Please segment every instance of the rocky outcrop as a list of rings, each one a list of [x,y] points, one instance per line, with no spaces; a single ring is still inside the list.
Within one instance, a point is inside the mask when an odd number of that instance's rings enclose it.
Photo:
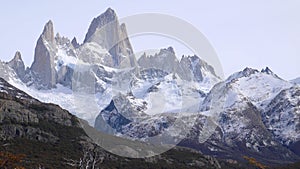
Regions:
[[[113,63],[112,63],[111,67],[129,67],[134,66],[135,63],[133,55],[133,50],[127,36],[127,32],[124,24],[120,25],[116,14],[110,7],[102,14],[96,18],[94,18],[89,28],[85,38],[84,43],[94,42],[98,44],[109,51],[113,59]]]
[[[169,48],[161,49],[158,53],[153,56],[152,55],[148,56],[145,53],[139,58],[138,63],[142,68],[154,68],[162,70],[168,73],[170,73],[177,72],[177,71],[179,68],[179,62],[177,58],[176,57],[174,49],[171,47],[167,47]]]
[[[79,44],[77,41],[76,37],[74,37],[71,42],[71,44],[72,44],[74,48],[79,48],[80,45]]]
[[[72,85],[72,78],[74,71],[73,69],[69,67],[64,65],[65,66],[63,66],[59,69],[57,78],[57,82],[65,86],[71,87]]]
[[[18,51],[17,51],[14,57],[11,61],[8,62],[8,65],[13,69],[20,79],[23,79],[25,75],[25,66],[21,56],[21,53]]]
[[[192,56],[182,56],[181,60],[179,61],[176,56],[174,49],[171,47],[165,49],[161,49],[159,52],[154,55],[147,56],[145,52],[140,58],[139,57],[138,64],[143,68],[154,68],[162,70],[169,73],[177,73],[181,79],[189,81],[195,81],[199,82],[203,81],[203,78],[209,76],[214,77],[218,79],[217,75],[215,73],[214,68],[201,59],[197,56],[196,55]]]
[[[122,127],[123,126],[128,124],[133,121],[137,121],[142,118],[146,116],[146,114],[142,111],[146,109],[146,102],[136,105],[134,105],[130,102],[134,102],[135,98],[131,96],[127,96],[120,94],[116,96],[115,96],[107,107],[103,110],[100,113],[97,117],[95,121],[95,128],[100,131],[102,131],[108,133],[113,133],[120,132]]]
[[[266,68],[261,70],[262,73],[265,73],[273,76],[277,78],[282,79],[277,75],[268,67],[266,67]]]
[[[45,26],[43,32],[39,38],[37,42],[36,49],[35,47],[34,61],[31,66],[31,70],[39,80],[44,88],[51,88],[55,86],[56,84],[57,77],[57,73],[55,69],[54,59],[55,59],[56,48],[54,34],[54,30],[52,21],[50,20]]]
[[[298,144],[299,146],[300,140],[300,98],[300,86],[293,86],[293,87],[283,90],[270,102],[265,109],[262,114],[263,119],[266,126],[273,134],[275,138],[279,140],[279,142],[286,146],[291,146],[293,151],[300,155],[300,149],[292,145]]]
[[[195,56],[183,56],[180,61],[180,69],[178,69],[178,73],[181,78],[190,81],[195,81],[199,82],[203,81],[204,78],[208,76],[213,76],[217,78],[218,78],[217,75],[216,75],[213,67],[198,57],[199,56],[193,55]]]
[[[191,56],[193,57],[188,56],[190,57],[182,57],[181,61],[180,62],[181,68],[179,72],[179,73],[183,79],[190,81],[202,81],[203,79],[203,75],[201,69],[200,59],[196,56]]]

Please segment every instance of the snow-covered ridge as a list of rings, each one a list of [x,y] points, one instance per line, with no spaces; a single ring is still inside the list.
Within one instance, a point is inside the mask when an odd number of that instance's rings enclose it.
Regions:
[[[299,84],[300,86],[300,77],[292,80],[291,81],[292,83]]]
[[[211,134],[213,141],[209,140],[210,150],[215,151],[221,150],[219,145],[224,144],[231,149],[238,144],[247,151],[258,153],[262,152],[270,147],[282,144],[287,145],[300,141],[299,128],[300,121],[299,114],[300,106],[299,87],[294,83],[299,83],[298,79],[290,82],[279,77],[267,67],[260,71],[251,68],[247,68],[232,75],[223,81],[215,75],[214,68],[197,56],[183,56],[180,61],[172,48],[162,49],[156,54],[149,56],[145,53],[138,61],[138,66],[127,54],[132,53],[129,41],[111,50],[107,48],[112,42],[96,30],[105,23],[100,19],[95,18],[89,32],[88,40],[82,44],[72,43],[66,38],[57,35],[53,41],[52,23],[48,25],[47,32],[42,36],[41,49],[35,57],[39,58],[42,54],[46,59],[42,59],[38,62],[51,69],[51,82],[53,86],[43,88],[44,83],[38,72],[33,72],[29,67],[26,71],[23,67],[21,57],[16,54],[16,64],[0,63],[1,75],[13,85],[34,97],[44,102],[57,104],[78,117],[87,120],[89,124],[102,131],[102,124],[108,124],[114,132],[108,133],[132,139],[144,140],[150,137],[160,135],[164,130],[170,135],[179,136],[172,126],[177,119],[185,121],[181,129],[185,132],[182,136],[191,133],[187,139],[192,139],[193,143],[200,143],[207,122],[212,129]],[[118,39],[121,35],[115,32],[108,31],[103,33],[108,36],[114,36]],[[5,88],[0,82],[0,92],[9,92],[9,88]],[[48,69],[43,69],[45,75],[49,75]],[[23,70],[24,76],[17,70]],[[121,30],[117,25],[116,32]],[[46,60],[52,63],[46,63],[42,61]],[[16,94],[17,98],[24,96]],[[277,150],[281,153],[282,147]],[[44,66],[38,65],[39,69]]]
[[[300,140],[299,126],[300,124],[300,86],[293,86],[293,87],[283,90],[277,95],[265,109],[263,114],[264,120],[268,129],[274,131],[275,137],[279,139],[283,144],[288,145],[292,143]]]
[[[254,104],[259,108],[264,108],[270,101],[272,99],[281,91],[288,88],[292,86],[293,84],[280,78],[275,74],[267,67],[267,68],[262,70],[261,72],[257,70],[249,68],[245,68],[242,72],[238,72],[230,76],[226,81],[226,83],[229,83],[233,85],[233,87],[237,89],[245,96]]]

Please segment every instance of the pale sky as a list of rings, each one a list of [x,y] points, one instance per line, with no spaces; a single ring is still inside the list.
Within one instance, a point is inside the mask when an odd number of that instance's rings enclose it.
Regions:
[[[223,68],[226,77],[233,73],[241,70],[246,67],[250,67],[260,69],[268,65],[277,75],[289,80],[300,76],[300,2],[299,0],[225,0],[189,0],[182,1],[176,0],[165,0],[161,1],[155,0],[148,1],[134,0],[125,0],[121,1],[115,0],[86,0],[82,1],[66,0],[51,0],[51,1],[31,0],[23,1],[12,0],[3,2],[0,7],[0,18],[1,22],[0,31],[0,59],[3,61],[9,61],[17,50],[21,52],[26,65],[28,66],[32,63],[34,50],[37,40],[42,31],[44,25],[50,18],[54,23],[55,31],[71,39],[75,36],[81,44],[92,19],[102,13],[109,7],[115,10],[119,18],[142,13],[162,13],[178,17],[190,23],[199,29],[211,43],[217,53]],[[176,53],[180,56],[183,54],[190,54],[190,51],[181,46],[173,40],[163,40],[158,37],[151,37],[146,40],[140,37],[132,39],[132,45],[136,51],[147,49],[160,48],[171,46],[175,47]],[[151,43],[140,43],[147,41]]]

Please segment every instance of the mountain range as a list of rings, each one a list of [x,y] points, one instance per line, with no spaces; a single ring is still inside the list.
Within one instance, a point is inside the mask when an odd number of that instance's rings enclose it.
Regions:
[[[256,166],[261,167],[260,163],[267,166],[277,166],[290,164],[300,160],[300,93],[299,78],[291,81],[284,80],[267,67],[259,71],[250,67],[235,73],[223,80],[216,74],[213,67],[196,55],[178,57],[172,47],[163,48],[153,55],[145,53],[137,59],[127,34],[125,23],[121,25],[115,12],[110,7],[101,15],[93,19],[83,42],[79,44],[75,37],[71,40],[54,32],[54,25],[52,21],[47,22],[36,44],[33,64],[26,68],[21,55],[18,51],[10,62],[0,62],[1,78],[0,89],[1,99],[1,142],[3,146],[2,150],[30,154],[29,150],[20,151],[24,139],[29,148],[38,143],[48,152],[46,156],[30,157],[26,160],[30,166],[36,165],[34,159],[48,167],[62,165],[59,161],[64,159],[63,166],[74,166],[81,167],[92,161],[107,168],[117,161],[125,165],[122,167],[142,165],[138,160],[123,158],[113,155],[94,144],[92,139],[87,135],[80,123],[82,119],[101,133],[104,138],[146,142],[151,142],[153,137],[163,137],[172,138],[172,143],[184,148],[175,148],[163,155],[150,158],[144,158],[143,162],[150,163],[148,168],[157,167],[170,167],[174,164],[184,169],[187,165],[210,168],[245,167],[248,159],[257,159]],[[60,157],[55,157],[55,153],[66,149],[73,152],[59,153]],[[179,157],[173,154],[186,154],[187,159]],[[54,149],[46,144],[59,145],[58,149]],[[49,159],[54,160],[53,165],[44,163]],[[194,153],[199,161],[188,157]],[[81,155],[85,155],[85,161],[81,159]],[[33,149],[33,154],[39,153]]]

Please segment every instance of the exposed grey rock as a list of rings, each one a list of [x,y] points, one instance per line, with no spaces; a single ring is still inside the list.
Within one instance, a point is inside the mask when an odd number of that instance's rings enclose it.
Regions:
[[[265,73],[273,76],[277,78],[282,79],[277,75],[268,67],[266,67],[266,68],[261,70],[262,73]]]
[[[61,37],[59,33],[57,33],[55,37],[55,44],[60,45],[70,45],[70,40],[69,39],[65,37]]]
[[[165,49],[161,49],[158,53],[153,56],[152,55],[148,56],[145,53],[139,58],[138,63],[142,68],[146,68],[146,69],[150,68],[154,68],[162,70],[168,73],[177,72],[177,69],[179,69],[179,62],[175,55],[174,49],[171,47],[169,47]]]
[[[161,49],[158,53],[153,56],[147,56],[145,52],[140,58],[139,57],[138,64],[143,68],[154,68],[162,70],[168,73],[177,73],[181,79],[189,81],[195,81],[200,82],[203,80],[204,76],[207,76],[207,74],[210,74],[216,78],[218,78],[212,66],[211,66],[197,56],[196,55],[192,56],[182,56],[180,63],[176,56],[173,48],[171,47],[170,47],[166,49]]]
[[[117,17],[115,12],[109,7],[105,12],[96,18],[94,18],[89,28],[85,38],[84,43],[94,42],[98,44],[104,48],[108,50],[112,57],[113,61],[112,67],[129,67],[134,66],[135,63],[133,55],[133,50],[130,44],[129,40],[127,36],[127,32],[124,24],[120,25]]]
[[[16,74],[14,70],[15,69],[10,68],[10,66],[6,63],[0,61],[0,77],[6,80],[8,80],[12,77],[16,76]]]
[[[36,49],[35,47],[34,61],[31,66],[31,71],[33,71],[37,78],[40,79],[41,85],[46,88],[50,88],[55,87],[56,83],[57,73],[55,69],[55,65],[54,62],[56,50],[57,50],[55,45],[54,32],[53,25],[52,21],[49,21],[45,26],[43,32],[39,38],[37,42]]]
[[[65,53],[69,56],[77,58],[75,57],[77,57],[75,48],[68,38],[63,36],[61,37],[59,33],[58,32],[55,38],[55,44],[56,48],[60,48],[61,50],[65,51]],[[59,53],[55,53],[56,58],[57,57]],[[57,58],[54,59],[57,60]]]
[[[89,40],[93,35],[96,32],[97,28],[100,28],[105,25],[111,22],[116,20],[117,18],[115,11],[110,8],[108,8],[105,12],[96,18],[94,18],[91,24],[85,37],[84,43],[88,42]]]
[[[11,125],[4,125],[3,124],[2,129],[0,132],[0,138],[7,140],[11,140],[17,138],[26,138],[32,140],[36,140],[41,142],[50,143],[56,143],[59,139],[59,138],[50,133],[43,131],[40,129],[28,126],[18,125],[13,124]]]
[[[129,56],[125,58],[124,58],[120,64],[120,68],[127,67],[130,65],[131,67],[136,66],[138,65],[134,54],[133,51],[130,41],[128,37],[126,26],[123,22],[120,26],[121,32],[121,39],[122,41],[118,43],[120,44],[119,51],[122,51],[119,53],[121,53],[125,56]]]
[[[62,66],[58,72],[57,81],[59,83],[65,86],[67,86],[71,87],[72,85],[72,78],[74,70],[73,69],[69,67],[64,65],[65,66]]]
[[[192,56],[184,57],[184,55],[180,61],[180,65],[181,69],[180,69],[182,72],[179,71],[179,76],[185,80],[192,81],[199,81],[199,82],[203,80],[203,75],[201,69],[201,60],[196,56]]]
[[[227,158],[241,160],[243,155],[253,157],[258,159],[262,162],[272,164],[276,159],[278,164],[284,161],[293,161],[298,160],[299,157],[289,149],[284,146],[277,141],[263,122],[260,110],[255,107],[248,98],[244,96],[235,89],[230,82],[226,83],[226,81],[216,85],[210,92],[204,101],[203,105],[211,105],[213,97],[218,100],[213,100],[218,104],[222,104],[222,98],[217,97],[219,92],[226,100],[226,96],[237,94],[239,96],[235,98],[228,98],[227,102],[231,102],[234,104],[224,104],[224,108],[218,112],[216,120],[218,118],[216,129],[206,142],[202,143],[198,143],[201,138],[201,133],[203,132],[205,121],[207,117],[203,116],[199,116],[199,118],[192,129],[189,135],[181,144],[182,145],[201,150],[201,151],[211,155],[216,155],[222,158]],[[212,109],[205,106],[203,110],[209,111]]]
[[[78,58],[83,61],[92,64],[102,64],[106,66],[112,67],[112,66],[114,63],[113,57],[108,52],[104,51],[105,49],[97,43],[93,42],[87,42],[89,43],[85,43],[80,46],[77,51],[78,51]]]
[[[214,68],[203,60],[198,57],[199,56],[193,55],[195,56],[182,56],[181,60],[180,61],[180,69],[178,69],[178,73],[181,78],[187,80],[197,81],[199,82],[203,81],[203,78],[208,75],[206,74],[208,73],[217,78],[219,77],[215,74]],[[180,72],[181,71],[183,72]]]
[[[42,35],[41,35],[46,41],[52,43],[53,45],[55,41],[54,30],[53,22],[50,20],[49,20],[44,27],[44,29]]]
[[[13,70],[14,68],[14,70],[20,79],[23,79],[25,75],[25,66],[21,56],[21,53],[18,51],[17,51],[14,57],[11,61],[8,62],[8,64]]]
[[[73,125],[72,119],[74,117],[66,111],[61,109],[57,106],[50,104],[47,105],[36,100],[31,97],[22,91],[19,90],[9,84],[0,77],[0,85],[1,83],[0,92],[0,113],[0,124],[2,124],[0,132],[0,138],[4,139],[25,138],[33,140],[37,140],[43,142],[55,142],[59,139],[50,132],[41,130],[41,129],[31,125],[36,125],[44,122],[48,120],[64,126],[69,126]],[[39,111],[44,111],[42,112],[36,113]]]
[[[280,141],[283,145],[289,146],[298,142],[300,142],[300,133],[299,135],[300,127],[300,86],[294,86],[293,87],[283,90],[268,104],[266,108],[262,114],[263,120],[267,128],[273,133],[274,137]],[[298,149],[298,155],[300,155],[300,151]]]
[[[140,78],[144,80],[148,80],[149,81],[157,79],[161,79],[168,75],[168,72],[166,72],[160,69],[152,68],[147,68],[145,69],[141,69],[138,75],[139,77]]]
[[[74,48],[79,48],[80,45],[79,44],[77,41],[76,37],[74,37],[71,42],[71,44],[72,44]]]
[[[146,109],[146,104],[145,102],[140,105],[133,105],[131,104],[130,96],[126,97],[125,95],[120,94],[116,96],[115,96],[107,107],[103,110],[100,113],[97,117],[95,121],[95,127],[97,130],[106,132],[111,133],[115,133],[115,131],[121,131],[122,126],[123,126],[133,121],[137,121],[142,118],[146,116],[146,114],[142,111]]]

